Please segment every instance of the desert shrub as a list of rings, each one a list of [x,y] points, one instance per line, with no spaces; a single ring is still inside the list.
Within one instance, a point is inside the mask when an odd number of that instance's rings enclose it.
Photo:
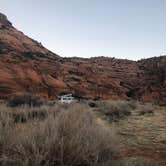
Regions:
[[[30,120],[41,120],[45,119],[48,115],[48,113],[46,109],[41,107],[38,108],[34,107],[28,108],[24,107],[20,107],[22,108],[16,110],[12,112],[10,112],[10,113],[12,117],[14,122],[17,123],[24,123]]]
[[[129,166],[154,166],[158,165],[156,161],[153,159],[149,159],[142,157],[128,157],[130,158],[126,158],[122,160],[120,161],[122,162],[118,161],[118,165],[120,162],[122,165]]]
[[[43,104],[43,100],[41,100],[41,98],[36,96],[32,96],[32,95],[27,94],[25,95],[15,96],[10,99],[9,98],[8,105],[8,106],[12,107],[23,106],[21,105],[36,106],[41,106]]]
[[[116,110],[117,109],[113,110],[107,111],[106,110],[105,115],[109,117],[109,121],[110,120],[116,121],[125,117],[126,116],[128,116],[132,113],[128,110],[122,110],[118,109]]]
[[[6,138],[9,138],[9,133],[13,130],[14,126],[13,120],[11,116],[7,113],[8,109],[3,105],[1,105],[0,108],[0,157],[3,153],[3,149],[5,148],[3,148],[7,143],[8,145],[8,139]]]
[[[138,116],[139,115],[152,114],[153,114],[155,109],[155,108],[152,104],[149,103],[145,104],[141,104],[143,105],[139,104],[137,107]]]
[[[130,110],[132,110],[136,109],[139,102],[134,100],[129,100],[131,101],[126,101],[126,103],[128,106]]]
[[[119,101],[121,100],[116,101],[110,100],[106,100],[108,101],[100,101],[100,103],[98,103],[99,108],[96,110],[99,111],[105,115],[106,115],[107,118],[112,121],[116,121],[125,117],[131,115],[131,110],[132,110],[134,106],[130,103],[127,101]]]
[[[89,102],[88,105],[93,108],[97,107],[96,103],[94,102]]]
[[[12,47],[1,40],[0,41],[0,54],[4,54],[9,52],[13,50],[13,48]]]
[[[164,102],[161,102],[157,103],[160,107],[166,107],[166,103]]]
[[[36,56],[42,58],[47,58],[47,54],[46,54],[39,52],[33,52],[29,51],[27,52],[22,52],[23,57],[30,59],[36,59],[35,55]],[[26,46],[26,44],[24,43],[25,48]]]
[[[6,142],[1,141],[0,144],[2,144],[0,152],[0,165],[8,166],[12,165],[13,166],[34,166],[80,166],[105,165],[105,163],[109,163],[110,166],[113,163],[112,158],[113,154],[116,152],[117,146],[115,142],[114,136],[113,132],[109,129],[96,123],[95,119],[92,113],[80,105],[76,104],[73,105],[69,105],[69,109],[59,111],[55,110],[53,115],[51,111],[48,117],[41,121],[31,121],[27,123],[21,124],[17,124],[12,130],[8,130],[8,135],[4,135]]]

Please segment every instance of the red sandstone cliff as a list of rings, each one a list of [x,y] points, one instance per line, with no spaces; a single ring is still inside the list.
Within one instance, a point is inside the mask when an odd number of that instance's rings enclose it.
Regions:
[[[31,93],[49,98],[55,98],[62,93],[72,93],[78,96],[86,98],[96,98],[106,99],[110,98],[117,99],[135,99],[160,103],[166,103],[166,56],[158,57],[137,61],[133,61],[101,57],[87,59],[81,58],[63,58],[49,51],[36,41],[29,38],[17,30],[12,25],[7,19],[5,15],[0,14],[0,92],[0,98],[7,98],[16,94]]]

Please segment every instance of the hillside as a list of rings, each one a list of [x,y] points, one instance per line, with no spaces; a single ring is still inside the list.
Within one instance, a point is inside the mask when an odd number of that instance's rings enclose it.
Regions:
[[[103,57],[99,57],[87,59],[83,58],[63,58],[55,54],[43,47],[41,43],[31,39],[15,28],[12,25],[5,15],[0,14],[0,92],[0,99],[6,99],[17,94],[30,93],[48,98],[57,98],[58,95],[65,93],[72,93],[77,96],[89,99],[106,99],[110,98],[115,99],[138,99],[146,102],[149,101],[163,104],[166,103],[166,56],[156,57],[138,61],[134,61]]]

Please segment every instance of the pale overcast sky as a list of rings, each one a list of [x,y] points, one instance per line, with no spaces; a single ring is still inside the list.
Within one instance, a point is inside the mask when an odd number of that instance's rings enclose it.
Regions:
[[[124,58],[136,60],[166,54],[166,0],[0,0],[0,12],[5,13],[15,27],[34,39],[39,41],[46,47],[52,51],[62,56],[76,56],[83,57],[106,56],[120,58]]]

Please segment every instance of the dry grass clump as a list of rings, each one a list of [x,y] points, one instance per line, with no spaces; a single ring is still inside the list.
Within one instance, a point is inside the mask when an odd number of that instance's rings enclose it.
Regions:
[[[48,115],[51,108],[51,107],[44,105],[40,107],[30,107],[26,105],[18,107],[13,108],[9,107],[6,107],[4,104],[0,106],[0,115],[1,113],[4,117],[4,114],[12,119],[14,123],[25,123],[31,120],[37,120],[37,119],[41,120],[45,119]]]
[[[113,156],[117,154],[119,150],[118,143],[118,136],[114,134],[113,130],[106,125],[97,122],[96,113],[90,110],[95,110],[100,111],[100,113],[112,121],[117,121],[130,115],[131,113],[135,115],[143,115],[142,111],[148,113],[154,109],[153,105],[147,104],[143,105],[139,103],[131,101],[109,101],[88,101],[88,104],[84,103],[79,103],[63,104],[59,103],[44,105],[38,107],[34,107],[31,105],[22,105],[18,107],[8,107],[3,104],[0,105],[0,165],[5,166],[115,166],[126,165],[139,166],[146,165],[145,161],[141,159],[127,160],[115,160]]]
[[[107,165],[108,162],[110,166],[113,165],[112,156],[116,152],[117,144],[115,147],[115,140],[112,132],[106,128],[97,124],[93,115],[93,114],[83,107],[77,104],[74,105],[70,105],[68,109],[57,110],[57,107],[47,110],[48,115],[43,120],[37,119],[31,119],[30,121],[26,121],[26,123],[19,123],[19,121],[14,121],[12,116],[5,112],[6,111],[10,112],[7,107],[5,111],[1,109],[0,112],[0,165],[9,166],[90,166]]]
[[[125,101],[121,100],[116,101],[112,100],[107,100],[105,101],[99,101],[97,104],[98,108],[96,110],[102,113],[107,116],[107,119],[108,117],[110,121],[116,121],[125,117],[131,115],[131,110],[135,109],[136,106],[134,102]]]
[[[105,115],[106,118],[111,121],[120,121],[118,120],[123,119],[126,117],[130,116],[131,114],[138,115],[143,115],[147,114],[149,115],[154,113],[154,111],[156,108],[153,104],[149,103],[141,103],[137,101],[132,101],[116,100],[102,100],[104,101],[100,101],[94,102],[96,101],[91,101],[87,104],[95,111],[97,111],[102,114]]]
[[[155,106],[149,103],[147,103],[143,105],[139,104],[137,105],[137,109],[138,115],[145,115],[150,114],[154,114]]]
[[[120,161],[122,162],[119,161],[117,162],[123,164],[121,165],[130,166],[157,166],[157,162],[155,160],[151,159],[147,159],[143,157],[129,157],[131,158],[127,158]]]
[[[44,102],[40,97],[31,95],[32,94],[24,94],[26,95],[13,96],[8,102],[8,106],[12,107],[16,107],[24,105],[33,106],[40,106],[44,104]]]

